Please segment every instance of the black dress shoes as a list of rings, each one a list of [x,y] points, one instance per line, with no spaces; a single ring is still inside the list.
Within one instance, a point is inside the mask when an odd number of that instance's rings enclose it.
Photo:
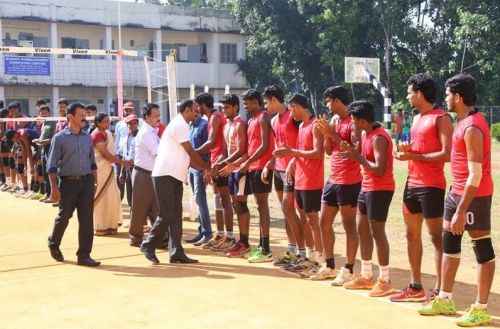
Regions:
[[[58,262],[62,262],[64,261],[64,257],[62,253],[58,247],[52,247],[54,246],[50,247],[49,246],[50,253],[52,258]]]
[[[159,264],[160,262],[155,253],[153,249],[147,247],[141,246],[140,248],[141,252],[145,255],[145,257],[149,260],[154,264]]]
[[[190,239],[184,240],[186,243],[194,243],[200,240],[203,236],[204,235],[199,234],[194,237]]]
[[[98,266],[102,263],[93,259],[89,256],[78,256],[77,263],[77,265],[94,267]]]
[[[198,263],[199,261],[188,257],[185,255],[181,255],[183,256],[175,256],[170,258],[170,263],[174,263],[191,264]]]

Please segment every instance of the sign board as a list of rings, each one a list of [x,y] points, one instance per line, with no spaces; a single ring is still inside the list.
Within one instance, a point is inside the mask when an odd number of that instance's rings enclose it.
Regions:
[[[8,56],[4,56],[4,75],[16,75],[39,76],[51,76],[51,67],[50,62],[51,58],[43,57],[36,57]]]
[[[118,50],[98,49],[84,49],[62,48],[53,48],[31,47],[10,47],[0,46],[0,54],[5,53],[30,54],[41,54],[64,55],[83,55],[106,56],[115,56],[118,54]],[[138,51],[132,50],[122,50],[121,53],[124,56],[138,56]]]
[[[345,83],[371,83],[365,74],[363,69],[365,65],[372,75],[374,75],[379,81],[380,71],[380,60],[377,58],[371,58],[349,57],[345,57]]]

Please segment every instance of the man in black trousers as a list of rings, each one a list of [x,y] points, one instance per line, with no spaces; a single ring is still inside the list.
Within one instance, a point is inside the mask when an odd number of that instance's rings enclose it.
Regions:
[[[52,257],[59,262],[63,262],[64,258],[59,247],[69,220],[76,208],[79,222],[79,247],[77,253],[77,264],[87,266],[99,266],[100,262],[96,261],[90,257],[93,241],[93,206],[97,177],[93,145],[90,135],[84,130],[86,113],[85,106],[79,103],[72,103],[67,110],[68,125],[52,138],[47,171],[49,175],[51,187],[51,195],[54,202],[59,202],[59,212],[56,218],[52,233],[48,240],[49,249]]]
[[[180,103],[179,112],[168,125],[161,138],[152,174],[154,188],[159,207],[159,214],[147,238],[141,245],[141,250],[149,261],[155,264],[160,263],[155,254],[155,249],[163,240],[168,229],[170,234],[169,245],[170,263],[197,263],[198,261],[187,257],[181,244],[182,232],[182,208],[183,184],[187,179],[189,166],[206,171],[210,171],[210,164],[204,161],[198,153],[194,151],[189,141],[189,122],[195,121],[199,113],[199,105],[190,99]]]

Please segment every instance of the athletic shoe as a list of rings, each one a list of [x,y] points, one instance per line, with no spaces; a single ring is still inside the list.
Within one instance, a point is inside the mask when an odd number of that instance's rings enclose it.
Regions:
[[[45,193],[45,195],[42,195],[44,196],[37,201],[42,202],[43,202],[49,198],[49,195],[48,197]]]
[[[391,295],[390,300],[393,302],[422,302],[426,300],[426,297],[424,289],[416,290],[414,290],[409,284],[409,286],[405,288],[398,293]]]
[[[492,317],[486,309],[478,309],[474,304],[469,307],[456,323],[458,326],[465,327],[474,327],[479,326],[485,324],[490,324],[492,321]]]
[[[352,281],[354,276],[353,275],[347,268],[343,267],[342,267],[339,272],[339,273],[331,283],[332,286],[343,286],[344,284],[349,282]]]
[[[452,315],[456,313],[456,308],[453,301],[446,298],[445,299],[438,296],[432,300],[429,304],[425,305],[418,309],[418,313],[421,315],[441,315],[439,314],[448,315]]]
[[[273,256],[271,252],[265,252],[261,247],[260,252],[256,253],[247,259],[249,263],[258,263],[269,262],[273,261]]]
[[[366,279],[360,275],[355,275],[351,281],[345,283],[343,286],[345,289],[362,290],[362,289],[367,290],[371,290],[375,284],[371,279]]]
[[[33,191],[28,191],[21,195],[21,198],[28,199],[29,199],[34,195],[37,193]]]
[[[330,279],[332,279],[336,278],[340,271],[336,269],[332,269],[324,264],[316,273],[309,276],[309,279],[315,281]]]
[[[369,294],[370,297],[380,297],[387,296],[393,293],[395,290],[390,281],[386,280],[382,278],[379,278],[371,290]]]
[[[314,266],[315,264],[316,263],[306,258],[299,258],[297,261],[286,266],[285,265],[285,270],[293,272],[303,272],[311,270]]]
[[[32,192],[28,190],[29,191],[23,190],[25,189],[21,189],[17,192],[12,194],[17,198],[21,198],[25,195],[29,195],[28,194],[32,193]]]
[[[222,242],[216,245],[211,248],[212,251],[225,251],[230,248],[234,246],[236,243],[236,239],[234,238],[225,237],[227,238]]]
[[[318,273],[320,269],[319,263],[315,262],[314,262],[312,267],[303,271],[299,272],[299,276],[302,278],[309,278],[313,275],[314,275]]]
[[[430,289],[431,294],[428,296],[423,304],[424,305],[426,305],[432,302],[439,294],[439,289],[432,288],[434,289]]]
[[[4,184],[1,189],[1,191],[8,191],[14,187],[12,185]]]
[[[262,248],[260,245],[256,247],[245,254],[242,256],[246,259],[250,259],[249,258],[254,256],[256,254],[261,252]]]
[[[273,263],[274,266],[278,266],[281,267],[291,263],[299,258],[298,256],[288,252],[289,251],[286,251],[276,258],[275,259]]]
[[[12,188],[8,191],[8,193],[13,194],[15,194],[19,192],[20,191],[25,191],[23,190],[18,186],[16,186]]]
[[[250,246],[248,245],[244,245],[243,243],[239,242],[234,245],[234,246],[227,250],[226,255],[227,257],[234,258],[238,258],[242,257],[250,251]]]
[[[220,240],[225,236],[219,235],[216,236],[211,240],[204,244],[202,246],[203,249],[210,249],[214,246],[220,242]]]
[[[40,193],[36,193],[30,197],[30,200],[39,200],[44,197],[44,195]]]

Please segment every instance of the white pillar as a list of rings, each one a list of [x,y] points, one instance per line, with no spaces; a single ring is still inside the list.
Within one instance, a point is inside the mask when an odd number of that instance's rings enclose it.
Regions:
[[[111,114],[111,110],[113,109],[113,104],[114,88],[109,86],[105,89],[107,89],[104,112],[110,114]],[[116,115],[116,113],[113,114]]]
[[[162,58],[162,31],[160,30],[156,30],[155,37],[155,43],[156,47],[154,53],[154,57],[156,60],[165,61],[165,58]]]
[[[210,43],[206,46],[210,49],[206,49],[209,53],[209,63],[211,63],[211,76],[209,80],[209,87],[212,89],[220,87],[219,78],[220,53],[219,37],[217,33],[213,33]]]
[[[3,28],[2,21],[0,18],[0,46],[3,46],[3,37],[4,39]]]
[[[4,86],[0,86],[0,100],[3,100],[4,101],[4,105],[6,108],[7,104],[5,104],[5,90]]]
[[[57,23],[52,22],[51,24],[50,22],[49,35],[49,47],[54,48],[58,48],[58,27]]]
[[[104,48],[109,50],[112,49],[112,27],[110,26],[106,26],[104,36],[103,42],[104,44]],[[109,55],[108,57],[110,57]]]
[[[52,90],[52,98],[51,102],[52,114],[54,116],[59,116],[59,113],[57,109],[57,103],[60,97],[59,96],[59,87],[55,86],[54,86]]]

